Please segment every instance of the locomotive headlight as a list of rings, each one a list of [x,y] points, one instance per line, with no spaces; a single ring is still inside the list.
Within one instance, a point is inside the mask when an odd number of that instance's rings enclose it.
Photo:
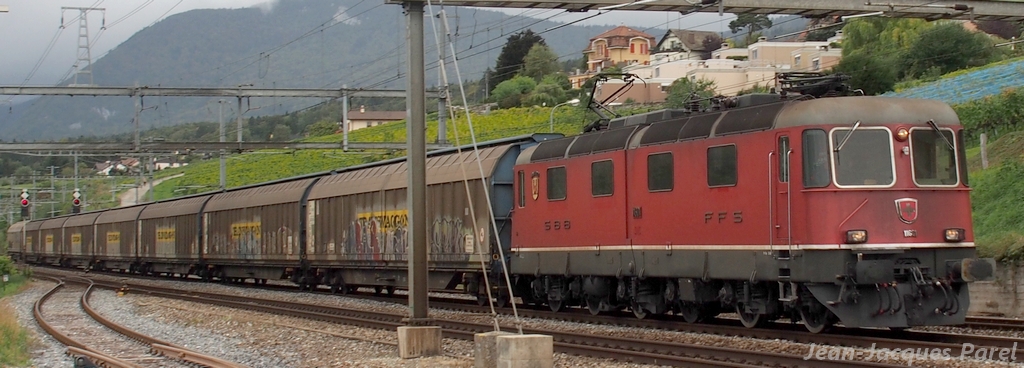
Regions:
[[[945,229],[944,234],[945,241],[950,242],[959,242],[965,239],[964,229],[958,228],[948,228],[950,229]]]
[[[850,244],[854,244],[865,243],[868,237],[866,230],[849,230],[846,233],[845,243]]]
[[[897,130],[895,137],[897,140],[902,142],[907,140],[909,136],[909,131],[905,128],[902,127]]]

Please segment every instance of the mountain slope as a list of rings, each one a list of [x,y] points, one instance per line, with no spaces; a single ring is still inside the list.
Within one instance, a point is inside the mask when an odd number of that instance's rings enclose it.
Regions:
[[[256,8],[195,10],[175,15],[137,33],[93,64],[96,85],[202,86],[217,87],[249,84],[263,88],[288,87],[340,88],[344,83],[353,88],[404,89],[405,23],[400,7],[356,0],[292,0],[278,3],[272,11],[266,12]],[[17,106],[8,114],[0,114],[0,136],[10,139],[26,140],[114,134],[131,131],[134,106],[130,98],[44,97]],[[506,15],[499,12],[468,8],[448,8],[449,22],[457,36],[462,78],[477,80],[497,56],[507,37],[518,30],[532,28],[536,33],[559,23]],[[142,128],[164,126],[190,121],[216,121],[217,102],[207,98],[150,98],[143,99]],[[609,28],[569,26],[542,35],[558,54],[573,58],[579,57],[589,38]],[[317,103],[315,99],[306,100],[261,98],[251,100],[242,108],[251,110],[245,115],[280,114]],[[437,61],[435,41],[429,19],[425,22],[428,86],[436,83],[436,69],[428,69]],[[230,119],[234,114],[226,109],[225,118]],[[653,34],[662,34],[661,30],[649,30]]]

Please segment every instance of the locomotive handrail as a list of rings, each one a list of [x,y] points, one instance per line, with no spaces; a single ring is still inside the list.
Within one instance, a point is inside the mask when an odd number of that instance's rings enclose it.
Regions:
[[[775,232],[774,215],[773,211],[774,211],[773,205],[775,193],[774,194],[773,166],[773,159],[774,151],[770,151],[768,155],[768,190],[769,194],[768,198],[769,228],[769,249],[773,257],[775,256],[774,251],[774,240]]]

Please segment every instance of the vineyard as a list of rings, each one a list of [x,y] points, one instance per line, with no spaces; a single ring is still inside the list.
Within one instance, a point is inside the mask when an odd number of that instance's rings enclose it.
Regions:
[[[402,150],[354,151],[345,152],[338,150],[266,150],[230,156],[227,161],[226,181],[229,188],[253,184],[302,175],[339,169],[346,167],[406,155]],[[549,132],[550,107],[533,107],[496,110],[485,114],[473,114],[471,118],[476,139],[480,142],[518,135]],[[161,175],[186,174],[181,177],[169,180],[157,186],[155,193],[157,200],[216,190],[219,186],[219,161],[214,157]],[[354,142],[383,142],[406,143],[406,126],[404,121],[356,130],[349,133],[349,141]],[[554,111],[554,132],[569,135],[579,133],[585,124],[584,110],[578,107],[564,106]],[[464,114],[454,124],[448,123],[447,141],[451,144],[469,145],[471,141],[468,122]],[[435,142],[439,125],[435,117],[427,122],[426,136],[429,142]],[[342,133],[304,140],[310,142],[342,142]]]

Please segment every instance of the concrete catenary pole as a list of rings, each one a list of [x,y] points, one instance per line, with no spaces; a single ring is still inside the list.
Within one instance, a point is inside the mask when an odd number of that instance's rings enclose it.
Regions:
[[[407,116],[408,158],[409,176],[408,180],[409,236],[408,243],[411,248],[409,262],[409,287],[410,325],[425,325],[430,323],[428,316],[428,286],[426,230],[427,222],[426,215],[425,120],[424,15],[423,2],[405,2],[407,25],[407,48],[409,73],[407,80]]]

